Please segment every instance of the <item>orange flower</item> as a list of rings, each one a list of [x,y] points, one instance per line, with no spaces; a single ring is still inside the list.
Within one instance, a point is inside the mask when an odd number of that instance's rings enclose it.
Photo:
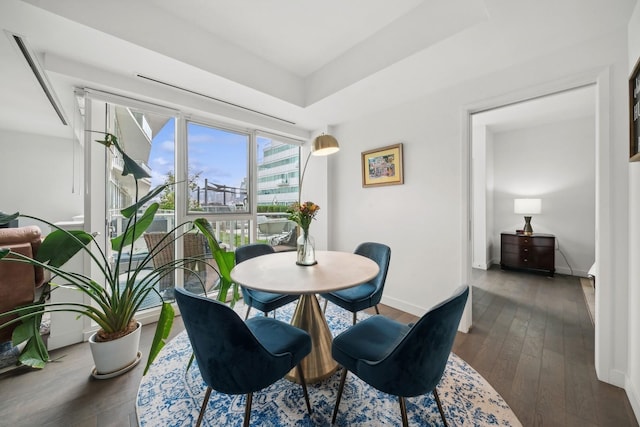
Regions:
[[[310,201],[301,203],[296,202],[291,205],[287,211],[289,215],[288,219],[297,223],[302,229],[305,235],[308,234],[308,230],[311,222],[315,217],[320,207],[316,204]]]

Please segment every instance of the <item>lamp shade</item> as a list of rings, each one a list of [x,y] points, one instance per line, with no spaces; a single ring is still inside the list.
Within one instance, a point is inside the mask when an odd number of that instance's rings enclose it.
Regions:
[[[529,198],[524,199],[514,199],[514,213],[517,214],[529,215],[541,213],[541,199]]]
[[[316,137],[312,144],[311,149],[311,153],[315,156],[324,156],[332,154],[339,151],[339,145],[337,141],[334,137],[330,135],[323,134],[317,137]]]

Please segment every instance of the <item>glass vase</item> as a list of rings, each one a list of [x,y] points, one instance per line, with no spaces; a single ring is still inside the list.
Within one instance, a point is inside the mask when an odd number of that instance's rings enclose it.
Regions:
[[[297,259],[296,264],[304,266],[310,266],[316,264],[314,244],[315,244],[313,237],[309,235],[308,231],[306,232],[302,231],[304,232],[298,237],[297,242]]]

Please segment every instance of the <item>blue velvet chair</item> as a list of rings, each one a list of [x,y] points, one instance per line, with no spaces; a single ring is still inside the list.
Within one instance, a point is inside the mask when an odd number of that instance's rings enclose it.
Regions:
[[[468,296],[469,286],[460,286],[450,298],[432,308],[414,324],[406,325],[379,315],[368,318],[353,326],[336,337],[332,345],[332,356],[343,368],[332,421],[335,422],[348,371],[352,372],[366,383],[383,392],[399,397],[403,427],[408,425],[405,398],[422,395],[432,391],[444,423],[448,426],[436,387],[444,372]]]
[[[232,309],[220,302],[202,297],[188,292],[181,288],[176,288],[176,300],[199,368],[207,389],[196,426],[200,426],[212,390],[227,394],[247,394],[243,426],[249,426],[253,392],[258,391],[276,382],[296,366],[300,378],[308,411],[312,413],[304,377],[300,362],[311,350],[311,339],[307,332],[275,319],[259,316],[244,322]]]
[[[353,253],[370,258],[378,264],[380,270],[377,276],[368,282],[357,286],[320,295],[326,300],[324,308],[326,312],[327,300],[353,313],[353,324],[355,324],[357,319],[357,312],[371,307],[375,307],[376,313],[379,314],[378,305],[382,296],[390,261],[391,249],[384,244],[372,242],[366,242],[360,244]]]
[[[245,317],[245,321],[248,317],[251,309],[253,307],[264,312],[265,316],[272,311],[298,299],[300,295],[288,295],[259,291],[241,287],[244,302],[247,306],[247,311]],[[254,257],[274,253],[275,251],[271,245],[260,243],[256,243],[238,247],[235,252],[236,264],[240,263]]]

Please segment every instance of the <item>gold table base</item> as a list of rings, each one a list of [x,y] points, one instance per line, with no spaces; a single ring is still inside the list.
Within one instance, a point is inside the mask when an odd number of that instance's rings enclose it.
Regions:
[[[303,294],[300,298],[291,321],[291,324],[306,331],[311,335],[312,347],[310,354],[302,360],[301,365],[304,376],[307,383],[313,383],[321,381],[329,377],[337,370],[338,364],[333,359],[331,354],[332,336],[325,318],[315,294]],[[289,380],[300,383],[295,367],[285,377]]]

